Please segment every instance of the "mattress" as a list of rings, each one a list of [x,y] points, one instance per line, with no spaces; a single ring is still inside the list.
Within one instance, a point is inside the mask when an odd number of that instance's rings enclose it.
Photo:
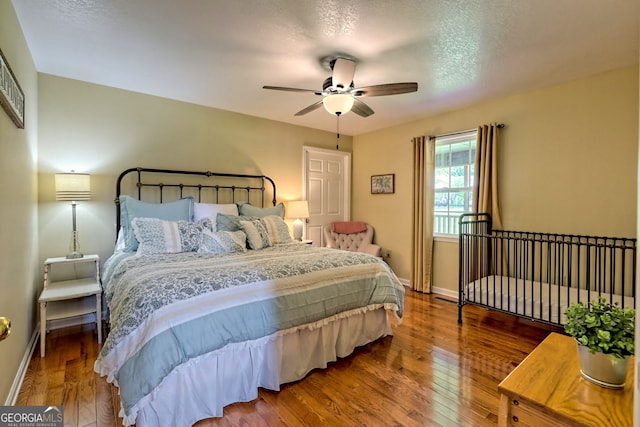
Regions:
[[[589,292],[585,289],[569,288],[546,283],[503,276],[486,276],[468,284],[466,288],[465,302],[471,302],[511,313],[546,322],[562,325],[564,324],[564,312],[569,305],[574,302],[586,302],[598,298],[598,293],[594,291]],[[625,307],[634,307],[634,297],[616,295],[603,294],[604,297]]]

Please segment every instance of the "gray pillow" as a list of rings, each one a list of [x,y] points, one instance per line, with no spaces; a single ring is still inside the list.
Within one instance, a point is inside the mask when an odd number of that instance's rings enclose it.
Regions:
[[[240,222],[240,217],[235,215],[230,215],[218,213],[216,216],[216,231],[228,231],[232,232],[242,230]]]
[[[285,207],[282,202],[273,207],[268,208],[264,208],[256,207],[247,202],[239,202],[238,205],[239,214],[242,216],[263,217],[271,215],[276,215],[280,217],[280,218],[284,218],[285,214]]]

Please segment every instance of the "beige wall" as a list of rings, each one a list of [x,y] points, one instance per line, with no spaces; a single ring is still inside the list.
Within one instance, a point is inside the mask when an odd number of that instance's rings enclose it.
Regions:
[[[0,315],[12,319],[12,334],[0,344],[0,359],[2,366],[0,373],[0,404],[13,403],[8,401],[15,375],[19,369],[36,324],[37,274],[37,243],[38,237],[36,196],[37,192],[36,166],[37,156],[37,77],[35,68],[10,0],[0,0],[0,46],[25,95],[25,129],[18,129],[4,111],[0,109],[0,219],[0,304]]]
[[[634,66],[547,88],[502,98],[354,138],[353,149],[353,217],[370,222],[375,226],[378,244],[393,251],[389,263],[400,277],[409,279],[411,264],[411,210],[412,150],[410,138],[420,135],[434,135],[470,129],[482,123],[502,122],[507,125],[501,132],[499,159],[501,209],[504,228],[537,231],[626,236],[636,236],[638,121],[638,67]],[[436,242],[434,253],[434,286],[450,290],[457,290],[457,243]],[[369,189],[370,174],[396,173],[396,192],[392,195],[371,195]]]
[[[92,175],[92,201],[78,204],[77,213],[81,248],[84,253],[98,253],[104,259],[112,253],[115,236],[115,184],[118,173],[135,166],[226,172],[266,174],[276,180],[278,201],[300,198],[302,193],[302,157],[304,145],[326,148],[335,148],[335,134],[210,108],[48,75],[39,74],[40,118],[39,139],[40,261],[47,257],[64,255],[67,251],[71,227],[71,213],[68,204],[54,202],[53,173],[65,171],[87,172]],[[346,136],[341,139],[340,150],[351,151],[352,138]]]

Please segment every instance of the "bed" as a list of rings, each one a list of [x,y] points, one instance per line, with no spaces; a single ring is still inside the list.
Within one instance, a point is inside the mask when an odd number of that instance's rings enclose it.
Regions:
[[[635,307],[636,277],[636,239],[499,230],[492,229],[491,216],[485,213],[462,215],[459,220],[459,287],[458,322],[462,324],[462,310],[465,305],[473,304],[519,316],[531,320],[559,327],[563,327],[565,310],[573,302],[587,302],[602,297],[623,307]]]
[[[299,380],[312,370],[352,353],[355,348],[391,334],[391,324],[402,317],[404,289],[386,263],[370,255],[318,247],[291,240],[284,222],[284,205],[276,202],[274,182],[263,176],[132,168],[120,174],[116,187],[118,241],[113,255],[104,264],[102,282],[108,307],[110,330],[94,368],[117,388],[123,425],[152,426],[189,426],[201,419],[222,416],[224,405],[256,399],[260,387],[278,391],[282,383]],[[194,182],[202,177],[206,183]]]

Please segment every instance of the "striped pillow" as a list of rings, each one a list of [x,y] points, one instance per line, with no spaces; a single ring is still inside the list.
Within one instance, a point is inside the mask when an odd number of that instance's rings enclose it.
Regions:
[[[262,220],[258,218],[257,219],[247,220],[239,220],[243,232],[247,235],[247,240],[249,248],[255,250],[273,246],[266,228]]]
[[[289,232],[289,229],[287,225],[281,217],[276,215],[270,215],[262,218],[262,221],[266,229],[272,244],[288,243],[292,242],[292,238]]]
[[[168,221],[155,218],[136,217],[131,222],[135,236],[139,243],[137,253],[144,255],[166,253],[171,253],[190,252],[197,251],[200,245],[201,237],[201,233],[206,229],[211,230],[212,226],[212,221],[208,218],[203,219],[197,222],[185,221]]]

